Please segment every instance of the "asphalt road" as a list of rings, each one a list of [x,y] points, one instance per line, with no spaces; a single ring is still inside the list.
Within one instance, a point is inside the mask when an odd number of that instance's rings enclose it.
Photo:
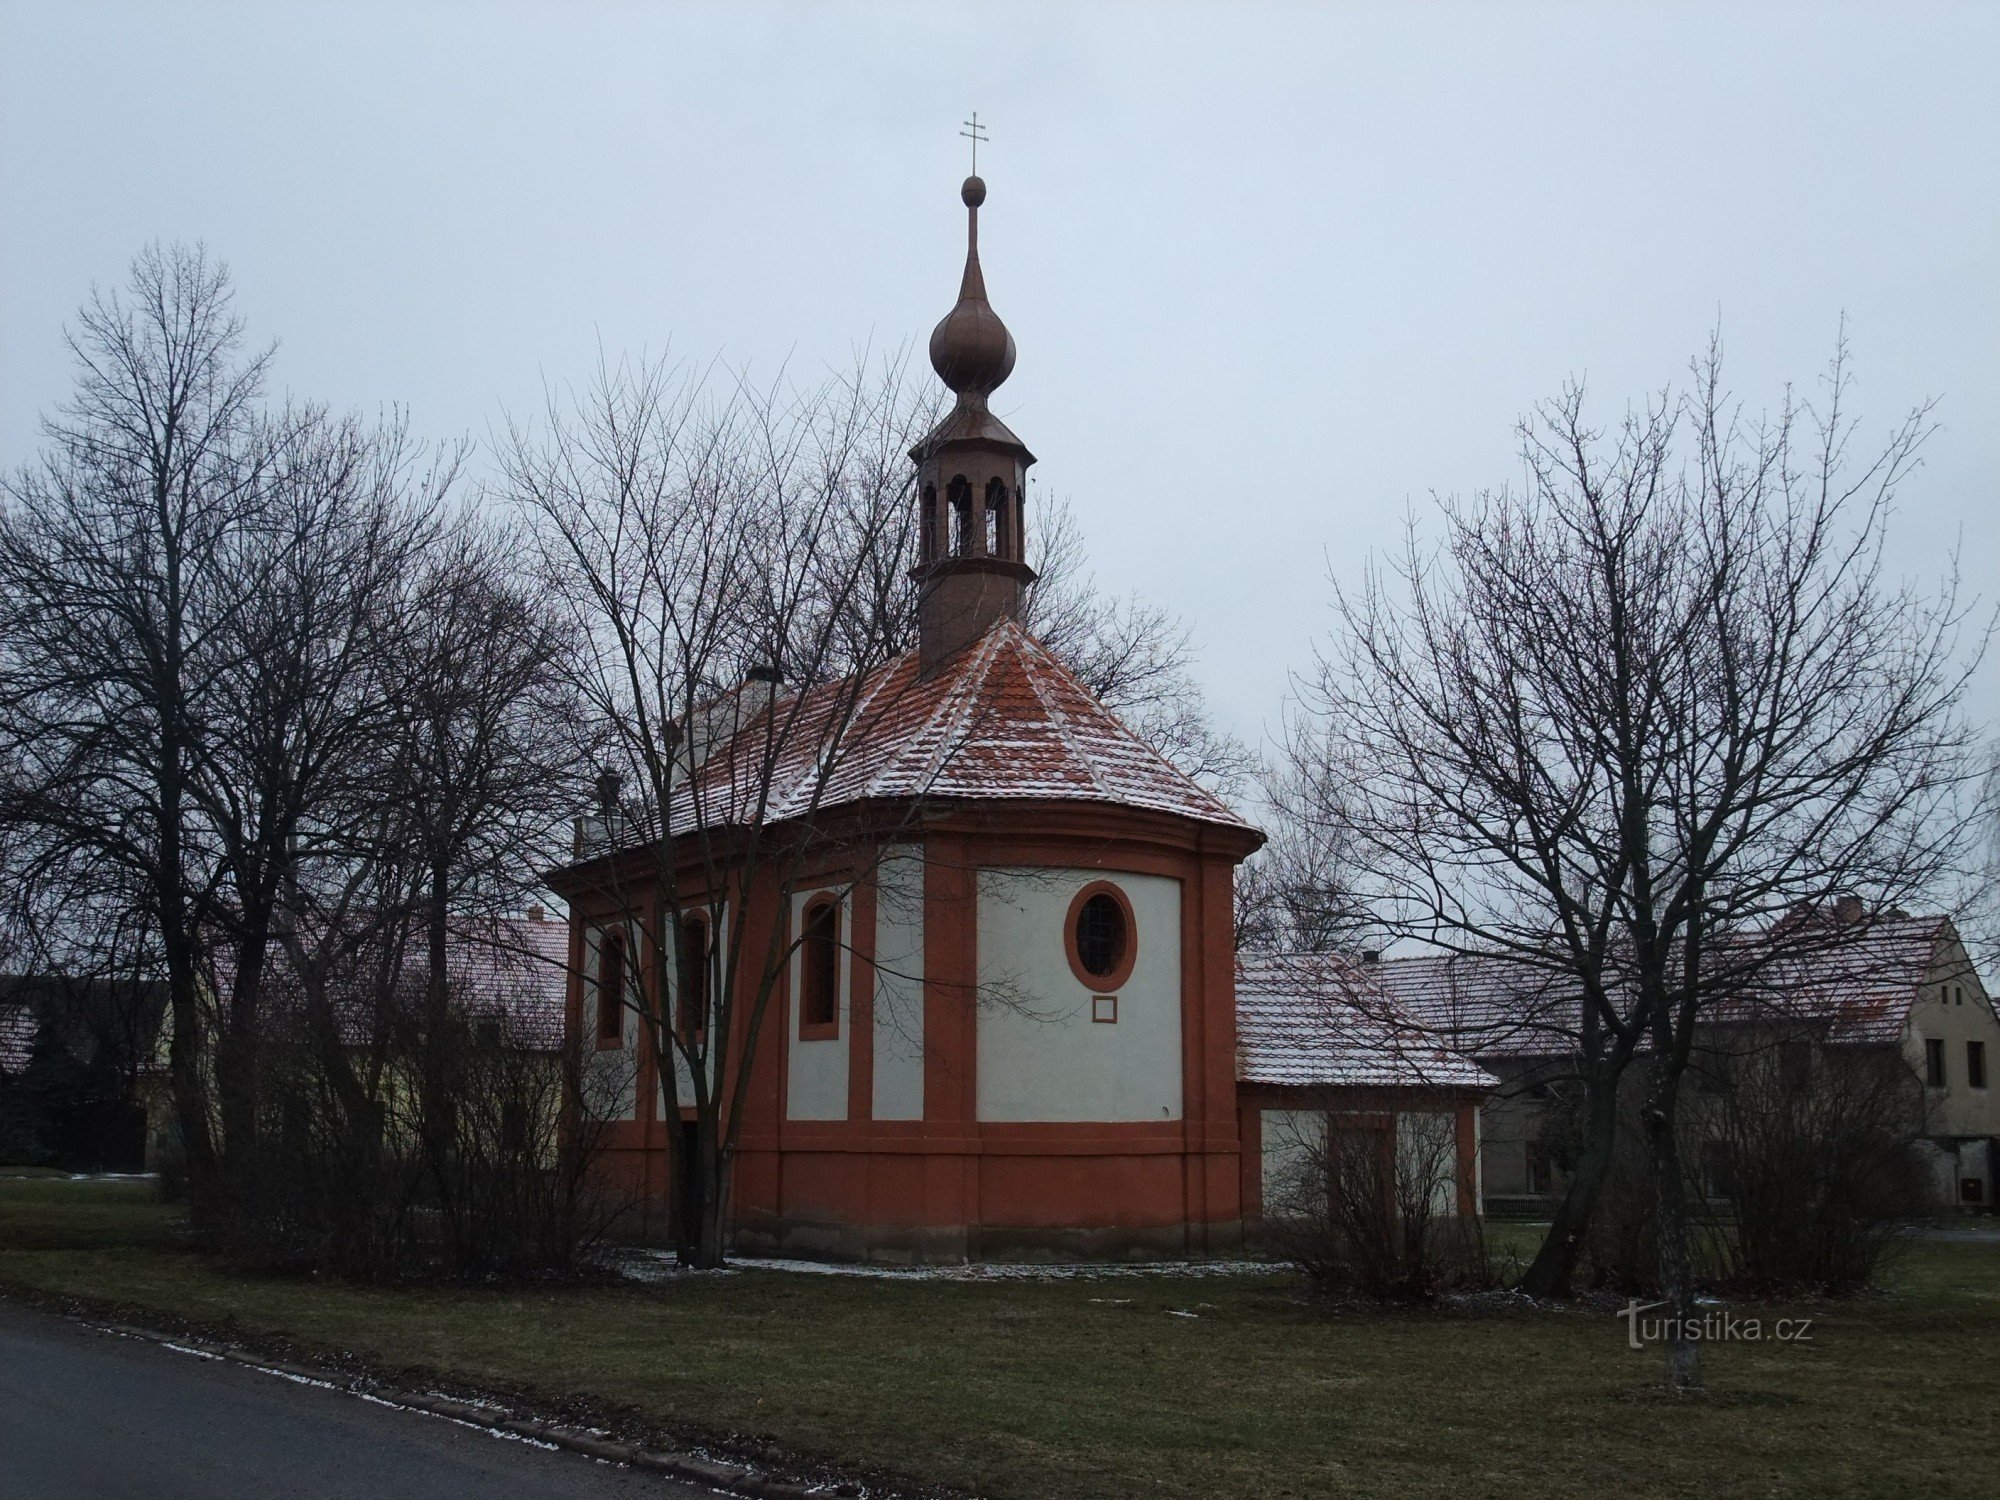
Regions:
[[[521,1442],[501,1439],[442,1418],[383,1405],[217,1360],[173,1352],[154,1343],[92,1330],[63,1319],[0,1303],[0,1500],[420,1500],[685,1500],[711,1492]]]

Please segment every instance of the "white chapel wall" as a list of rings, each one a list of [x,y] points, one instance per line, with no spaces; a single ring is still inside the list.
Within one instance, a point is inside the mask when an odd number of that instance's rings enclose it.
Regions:
[[[1261,1111],[1261,1173],[1263,1214],[1270,1218],[1314,1210],[1314,1195],[1323,1194],[1328,1115],[1321,1110],[1266,1109]]]
[[[676,1082],[676,1109],[669,1112],[666,1102],[664,1078],[656,1084],[657,1103],[663,1118],[670,1118],[681,1109],[692,1108],[696,1103],[691,1072],[687,1061],[677,1047],[673,1049],[673,1069]],[[665,1015],[678,1018],[680,978],[678,962],[661,965],[668,995]],[[710,912],[704,903],[700,909],[714,924],[714,935],[711,940],[711,951],[727,952],[729,911]],[[711,998],[709,1016],[703,1024],[712,1024],[715,1006]],[[711,966],[710,985],[718,982]]]
[[[1175,879],[1094,870],[992,869],[978,873],[977,1118],[989,1122],[1154,1121],[1181,1119],[1183,1087],[1181,1045],[1181,887]],[[1118,885],[1132,906],[1138,955],[1131,974],[1119,990],[1116,1024],[1093,1022],[1091,993],[1078,979],[1067,959],[1065,923],[1072,900],[1083,886],[1103,878]]]
[[[637,1060],[640,1041],[637,1015],[628,1005],[620,1009],[621,1046],[600,1048],[597,1040],[598,992],[602,946],[606,932],[615,930],[619,924],[589,926],[584,933],[584,981],[580,1025],[580,1043],[583,1060],[583,1083],[591,1113],[601,1118],[631,1120],[637,1117]],[[636,977],[633,956],[639,953],[639,935],[634,924],[624,924],[628,982]]]
[[[924,1112],[924,1016],[923,979],[925,866],[920,845],[910,844],[893,847],[878,865],[873,1028],[873,1118],[880,1120],[921,1120]]]
[[[796,946],[787,967],[788,1009],[786,1030],[788,1047],[787,1119],[802,1121],[845,1120],[848,1115],[851,990],[852,898],[846,893],[839,902],[837,982],[837,1036],[803,1041],[799,1034],[803,964]],[[792,897],[790,933],[796,938],[802,927],[806,906],[820,891],[806,891]]]

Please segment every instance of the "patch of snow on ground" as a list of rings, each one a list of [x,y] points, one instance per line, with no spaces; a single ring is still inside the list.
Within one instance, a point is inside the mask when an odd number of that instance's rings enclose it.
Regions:
[[[1144,1277],[1184,1277],[1266,1275],[1278,1269],[1267,1262],[1244,1260],[1216,1260],[1131,1263],[991,1263],[911,1266],[829,1262],[783,1257],[732,1256],[723,1272],[693,1272],[681,1270],[674,1262],[671,1250],[635,1250],[625,1252],[614,1264],[627,1280],[655,1284],[690,1275],[711,1275],[745,1271],[757,1271],[911,1281],[994,1282],[1049,1282]]]

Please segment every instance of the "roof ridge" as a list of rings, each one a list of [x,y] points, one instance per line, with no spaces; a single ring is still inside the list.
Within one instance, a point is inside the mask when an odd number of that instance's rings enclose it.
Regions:
[[[870,675],[879,680],[865,688],[847,721],[833,737],[833,754],[836,764],[828,769],[823,781],[830,781],[838,765],[841,748],[851,737],[855,737],[862,721],[891,678],[913,654],[912,650],[907,650],[880,664]],[[815,765],[827,766],[827,757],[823,755],[815,760]],[[856,745],[856,753],[865,753],[865,743]],[[872,778],[866,785],[872,790],[875,782]]]
[[[917,734],[909,737],[907,743],[912,752],[922,744],[925,735],[942,720],[952,720],[941,733],[936,752],[926,759],[918,786],[918,797],[942,775],[964,720],[978,699],[997,653],[1001,630],[995,627],[972,646],[958,669],[959,684],[942,694],[939,703]],[[871,788],[881,783],[889,768],[870,782]],[[890,767],[901,766],[905,758],[900,756],[890,761]]]
[[[1016,625],[1017,632],[1045,661],[1093,705],[1132,744],[1138,747],[1160,767],[1232,821],[1242,821],[1236,811],[1175,764],[1131,728],[1118,713],[1105,704],[1047,645],[1025,629]]]
[[[1094,757],[1084,753],[1072,734],[1068,717],[1053,700],[1034,671],[1030,669],[1031,655],[1023,652],[1023,676],[1054,727],[1067,755],[1082,766],[1092,785],[1101,796],[1114,797],[1116,792],[1106,781]],[[1053,656],[1024,630],[1016,630],[1022,639],[1037,646],[1043,659],[1060,668]]]

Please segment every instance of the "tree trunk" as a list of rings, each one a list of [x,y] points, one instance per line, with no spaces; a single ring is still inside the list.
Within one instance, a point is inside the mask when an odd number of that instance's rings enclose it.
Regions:
[[[1574,1275],[1613,1156],[1617,1125],[1617,1079],[1605,1083],[1594,1079],[1590,1088],[1590,1110],[1584,1147],[1547,1233],[1517,1288],[1537,1299],[1562,1299],[1571,1296]]]
[[[1668,1391],[1682,1394],[1700,1389],[1701,1381],[1698,1339],[1690,1333],[1697,1320],[1689,1239],[1689,1224],[1676,1135],[1678,1077],[1656,1061],[1655,1075],[1642,1117],[1654,1176],[1661,1297],[1666,1305],[1666,1383]]]

